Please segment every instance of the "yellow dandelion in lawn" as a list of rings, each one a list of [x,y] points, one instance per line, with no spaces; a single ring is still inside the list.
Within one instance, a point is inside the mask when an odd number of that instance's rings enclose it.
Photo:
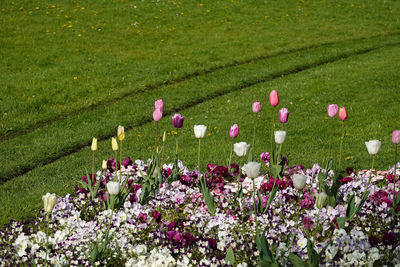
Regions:
[[[36,9],[37,11],[41,9],[39,7],[35,7],[35,11]]]
[[[200,2],[199,6],[202,7],[205,5],[201,3]]]
[[[176,69],[174,69],[173,72],[176,72]]]
[[[71,28],[74,26],[71,24],[66,27]]]
[[[81,10],[85,10],[85,7],[81,7]]]
[[[348,156],[344,159],[346,160],[350,160],[354,157],[352,156]]]
[[[205,11],[208,13],[210,13],[210,10],[208,9]]]
[[[54,8],[57,6],[53,5],[50,7]]]
[[[161,42],[163,43],[164,41],[162,38]]]
[[[76,35],[79,37],[82,37],[82,35],[80,34]]]
[[[76,76],[74,76],[73,79],[76,80],[79,78]]]

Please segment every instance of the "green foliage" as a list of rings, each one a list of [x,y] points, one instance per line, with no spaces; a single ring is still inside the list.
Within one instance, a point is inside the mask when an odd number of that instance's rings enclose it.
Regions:
[[[202,177],[199,177],[200,179],[201,192],[202,192],[204,199],[205,202],[208,208],[209,213],[213,216],[215,215],[216,211],[216,204],[211,193],[208,189],[206,182],[206,179],[204,174]]]
[[[235,257],[232,247],[230,246],[227,250],[227,251],[226,255],[225,260],[227,264],[232,265],[235,263]]]
[[[142,189],[141,193],[139,197],[139,203],[143,205],[147,203],[152,193],[159,189],[162,182],[162,176],[159,162],[159,158],[160,154],[156,152],[156,155],[152,157],[151,162],[147,170],[147,175],[142,174],[144,181],[142,185]],[[127,190],[127,194],[122,197],[121,198],[120,206],[121,205],[123,204],[130,191],[130,188],[128,192]],[[130,186],[133,187],[133,184]]]
[[[257,245],[257,248],[259,252],[259,261],[258,266],[261,267],[265,267],[269,266],[274,267],[278,267],[279,265],[271,251],[270,251],[268,242],[267,241],[265,235],[265,233],[266,229],[264,232],[260,232],[257,228],[256,232],[255,241]]]

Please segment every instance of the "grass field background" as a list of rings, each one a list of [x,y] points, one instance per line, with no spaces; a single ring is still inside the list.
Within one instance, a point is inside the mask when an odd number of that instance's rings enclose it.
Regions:
[[[150,158],[154,144],[155,123],[151,120],[154,101],[161,97],[165,102],[165,112],[159,128],[168,132],[166,156],[171,160],[174,144],[170,117],[177,111],[186,117],[180,136],[180,157],[187,166],[193,168],[197,161],[197,142],[193,133],[193,124],[208,125],[208,134],[202,143],[202,165],[212,162],[222,165],[229,150],[228,128],[235,122],[241,127],[237,141],[252,142],[253,120],[251,102],[260,101],[263,105],[258,121],[255,155],[269,151],[272,109],[268,103],[269,92],[276,88],[282,101],[278,107],[287,107],[291,112],[285,129],[288,134],[283,150],[290,155],[290,163],[310,166],[316,162],[322,162],[328,154],[329,122],[326,117],[326,104],[336,103],[347,108],[350,118],[344,123],[347,134],[344,144],[343,165],[361,169],[370,167],[370,159],[363,142],[373,139],[382,140],[382,147],[376,161],[377,168],[384,169],[393,163],[394,150],[390,135],[393,130],[400,128],[399,92],[400,42],[400,2],[396,1],[95,1],[1,1],[0,56],[2,63],[0,67],[0,200],[3,205],[0,215],[1,225],[12,218],[22,220],[33,216],[41,206],[41,196],[49,191],[62,195],[72,192],[72,188],[90,168],[90,143],[93,136],[101,140],[96,158],[97,168],[101,168],[101,160],[112,157],[110,138],[116,135],[117,125],[124,125],[127,130],[123,154],[136,159]],[[334,122],[334,148],[337,156],[341,124],[337,118]]]

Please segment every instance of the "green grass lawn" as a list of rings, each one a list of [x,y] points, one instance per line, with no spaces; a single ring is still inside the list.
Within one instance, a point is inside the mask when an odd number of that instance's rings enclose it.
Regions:
[[[97,168],[101,168],[101,160],[112,157],[110,138],[116,135],[117,125],[124,125],[128,131],[123,154],[136,159],[150,158],[154,144],[155,123],[150,120],[154,101],[162,97],[167,105],[159,128],[168,132],[166,156],[171,160],[175,141],[172,135],[171,116],[177,111],[186,117],[180,136],[180,158],[192,169],[197,161],[197,142],[193,133],[193,124],[208,125],[208,134],[202,143],[202,165],[212,162],[222,165],[230,149],[229,126],[236,122],[240,128],[239,141],[252,142],[254,115],[251,111],[251,103],[259,100],[263,105],[258,122],[255,156],[270,149],[272,107],[267,104],[269,91],[277,89],[281,99],[280,107],[287,107],[291,113],[285,129],[288,133],[283,150],[290,155],[290,163],[310,166],[316,162],[322,163],[328,154],[329,122],[326,118],[326,104],[336,103],[347,108],[350,118],[344,123],[347,134],[344,143],[343,165],[367,169],[371,162],[363,142],[376,138],[383,142],[375,165],[383,170],[393,163],[394,148],[390,138],[392,130],[400,128],[399,93],[400,39],[399,2],[375,1],[233,1],[113,1],[78,1],[39,1],[1,2],[0,57],[2,61],[0,76],[0,201],[5,204],[0,212],[1,225],[12,218],[20,220],[32,217],[41,206],[41,196],[49,191],[62,195],[72,192],[72,188],[90,168],[90,141],[95,136],[101,140],[96,158]],[[338,157],[338,143],[342,124],[336,119],[334,123],[334,148]]]

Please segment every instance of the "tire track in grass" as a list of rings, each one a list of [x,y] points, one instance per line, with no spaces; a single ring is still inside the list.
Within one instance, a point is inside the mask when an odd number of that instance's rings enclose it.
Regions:
[[[204,97],[189,101],[182,105],[174,109],[165,112],[162,116],[169,116],[176,112],[180,112],[185,109],[190,108],[205,102],[232,92],[241,90],[258,84],[263,83],[289,75],[296,74],[307,70],[352,57],[365,54],[386,47],[392,47],[400,45],[400,41],[388,44],[375,46],[373,47],[361,49],[357,51],[332,57],[327,59],[304,65],[292,68],[276,73],[271,74],[259,79],[253,81],[243,82],[237,85],[214,93],[208,94]],[[18,176],[23,175],[35,169],[52,163],[64,157],[66,157],[81,150],[91,146],[91,139],[83,143],[75,145],[64,152],[49,158],[32,167],[22,167],[17,171],[0,178],[0,185]],[[150,117],[125,127],[126,131],[142,126],[153,121]],[[109,139],[114,136],[114,132],[98,136],[98,141]]]
[[[364,37],[345,40],[337,42],[328,42],[306,46],[277,53],[264,55],[257,57],[236,61],[223,65],[212,67],[208,69],[196,71],[175,79],[164,81],[162,81],[146,86],[142,89],[133,90],[115,98],[110,99],[106,101],[99,102],[89,106],[81,108],[77,110],[64,113],[48,119],[42,120],[31,126],[24,128],[13,130],[1,136],[0,137],[0,143],[7,140],[30,133],[36,130],[52,124],[57,121],[61,121],[73,116],[114,104],[125,98],[155,90],[171,85],[177,84],[191,79],[197,77],[213,73],[222,70],[236,67],[242,65],[249,64],[279,56],[289,55],[300,52],[331,45],[343,44],[366,40],[370,40],[383,37],[391,37],[400,35],[400,32],[392,32],[392,33],[376,35],[368,37]]]

